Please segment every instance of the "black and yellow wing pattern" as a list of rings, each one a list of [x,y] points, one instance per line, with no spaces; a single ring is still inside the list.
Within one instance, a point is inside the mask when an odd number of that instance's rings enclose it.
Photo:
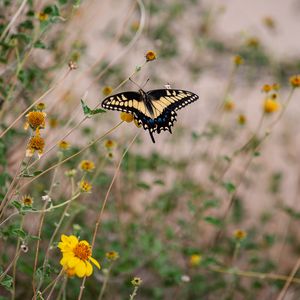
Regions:
[[[103,109],[116,110],[132,114],[139,125],[142,125],[144,129],[149,131],[152,140],[155,144],[153,133],[156,132],[159,134],[162,130],[167,130],[172,133],[171,128],[176,120],[177,115],[176,111],[193,102],[199,98],[198,95],[188,91],[173,89],[159,89],[155,90],[152,90],[145,92],[141,90],[138,92],[129,91],[109,96],[103,100],[102,105]]]

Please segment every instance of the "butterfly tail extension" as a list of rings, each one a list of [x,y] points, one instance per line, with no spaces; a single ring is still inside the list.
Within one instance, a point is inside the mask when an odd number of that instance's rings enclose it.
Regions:
[[[149,128],[149,132],[152,142],[155,143],[155,139],[154,138],[153,133]]]

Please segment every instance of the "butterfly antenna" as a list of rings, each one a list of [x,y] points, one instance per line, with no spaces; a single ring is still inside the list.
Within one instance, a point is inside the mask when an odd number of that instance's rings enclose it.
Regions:
[[[142,88],[144,88],[149,81],[149,77],[143,85]]]
[[[155,143],[155,140],[152,132],[149,130],[149,133],[153,143]]]
[[[132,81],[131,77],[129,77],[129,80],[140,89],[142,90],[142,87],[133,80]]]

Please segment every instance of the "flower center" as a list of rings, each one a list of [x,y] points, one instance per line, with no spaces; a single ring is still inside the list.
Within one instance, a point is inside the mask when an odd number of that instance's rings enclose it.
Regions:
[[[90,257],[92,253],[91,252],[91,248],[90,246],[85,244],[86,243],[79,242],[73,250],[74,253],[76,257],[80,258],[82,260],[86,260]]]
[[[45,146],[45,142],[44,139],[39,136],[35,136],[31,138],[29,142],[29,147],[30,149],[39,150],[43,150],[44,146]]]
[[[31,126],[35,128],[40,126],[44,127],[45,119],[45,117],[43,113],[41,112],[30,112],[28,115],[28,122]]]

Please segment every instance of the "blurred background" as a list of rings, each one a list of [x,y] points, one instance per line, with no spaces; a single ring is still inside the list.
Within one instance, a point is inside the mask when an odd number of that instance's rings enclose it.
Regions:
[[[90,241],[96,217],[123,153],[136,135],[138,136],[124,158],[108,199],[93,255],[101,261],[102,269],[86,282],[85,299],[96,298],[109,270],[110,275],[103,299],[123,299],[129,297],[131,277],[138,276],[143,280],[136,299],[300,299],[298,265],[300,242],[298,230],[300,215],[299,197],[300,181],[299,92],[289,79],[300,72],[300,54],[299,30],[300,2],[296,0],[209,1],[193,0],[154,0],[16,1],[2,0],[0,4],[1,34],[21,6],[20,14],[1,38],[0,90],[1,94],[0,126],[3,131],[30,105],[51,88],[40,100],[45,103],[46,125],[41,134],[45,140],[45,153],[40,159],[36,157],[26,164],[36,163],[29,169],[31,173],[45,169],[77,152],[120,122],[120,113],[108,111],[86,119],[81,104],[81,98],[91,109],[98,105],[108,94],[139,89],[129,78],[141,86],[146,90],[165,88],[167,84],[173,88],[191,91],[199,95],[199,100],[179,111],[172,135],[168,131],[155,136],[156,144],[152,143],[148,133],[132,123],[125,123],[81,154],[55,169],[55,179],[50,171],[22,189],[17,188],[13,198],[18,201],[26,192],[35,199],[34,206],[38,209],[42,207],[41,196],[49,191],[49,184],[54,205],[67,200],[72,191],[68,171],[77,170],[74,183],[79,177],[78,166],[83,159],[93,160],[96,167],[93,174],[86,175],[93,185],[92,192],[81,196],[72,206],[59,232],[73,233]],[[1,140],[1,194],[3,198],[23,158],[29,135],[23,128],[25,121],[24,116]],[[17,299],[29,299],[30,295],[25,283],[32,270],[31,246],[19,263]],[[56,210],[46,215],[41,240],[41,249],[45,247],[63,210]],[[16,244],[16,237],[1,229],[1,249],[12,249],[2,254],[1,265],[6,264]],[[33,235],[37,233],[40,215],[33,214],[25,218],[24,229]],[[48,281],[59,269],[58,251],[53,247],[50,254]],[[78,277],[68,280],[67,299],[77,299],[80,283]],[[115,250],[121,256],[112,266],[105,258],[105,252]],[[295,272],[284,298],[279,298],[293,268]],[[145,54],[150,50],[155,51],[157,59],[145,63]],[[270,99],[279,106],[268,112],[265,102]],[[69,145],[68,150],[55,146],[64,139]],[[7,223],[8,228],[20,221],[17,216]],[[24,175],[20,180],[20,187],[30,180]],[[17,209],[11,205],[5,214],[10,215]],[[70,61],[77,67],[68,73]],[[2,291],[4,300],[10,291]]]

